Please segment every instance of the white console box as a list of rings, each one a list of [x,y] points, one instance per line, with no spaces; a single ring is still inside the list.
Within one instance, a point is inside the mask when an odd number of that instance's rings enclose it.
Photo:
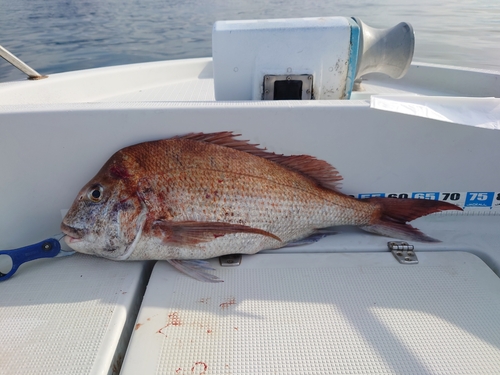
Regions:
[[[358,52],[359,32],[358,26],[352,19],[344,17],[324,17],[318,18],[229,21],[218,21],[213,25],[213,42],[214,85],[216,100],[261,100],[263,95],[263,83],[265,75],[313,75],[313,94],[315,99],[348,99],[353,85]]]

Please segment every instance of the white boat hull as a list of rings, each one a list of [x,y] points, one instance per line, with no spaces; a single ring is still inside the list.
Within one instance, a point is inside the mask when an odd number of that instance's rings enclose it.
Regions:
[[[443,242],[436,244],[413,244],[423,264],[410,269],[411,283],[404,277],[406,270],[387,251],[387,238],[348,228],[307,247],[287,249],[243,259],[243,266],[227,270],[213,264],[226,280],[223,286],[200,284],[157,263],[136,321],[150,267],[148,263],[120,263],[78,255],[73,258],[32,262],[0,287],[10,299],[0,310],[3,331],[1,373],[28,373],[25,367],[86,373],[119,372],[130,334],[134,332],[122,373],[154,373],[160,369],[176,373],[256,373],[245,364],[260,362],[259,371],[289,373],[295,368],[299,373],[372,372],[377,369],[386,373],[438,373],[467,368],[467,373],[485,373],[500,360],[498,320],[500,280],[490,270],[500,274],[500,214],[500,176],[497,165],[500,158],[500,131],[371,108],[370,99],[374,94],[407,97],[409,93],[439,97],[500,97],[499,73],[414,64],[402,81],[393,81],[374,74],[367,77],[349,101],[243,101],[223,102],[214,100],[211,58],[116,67],[53,75],[41,81],[0,84],[0,249],[10,249],[37,242],[58,232],[62,216],[80,189],[115,151],[127,145],[194,132],[233,131],[271,151],[286,154],[309,154],[335,165],[344,178],[343,192],[361,197],[377,194],[448,200],[465,208],[463,213],[447,213],[419,219],[413,225]],[[270,330],[273,319],[279,322],[291,319],[289,329],[304,333],[312,327],[315,334],[307,341],[314,344],[325,331],[335,336],[324,345],[344,349],[349,353],[325,351],[324,361],[311,357],[279,367],[304,344],[303,338]],[[277,350],[275,346],[243,347],[240,341],[272,343],[278,336],[285,339],[278,345],[286,354],[264,359],[258,356]],[[315,300],[307,298],[327,286],[354,298]],[[306,280],[307,274],[326,267],[330,276],[356,273],[324,283]],[[27,360],[10,347],[27,347],[37,332],[39,353]],[[459,315],[461,296],[471,292],[469,288],[486,293],[469,299],[470,315]],[[55,283],[53,299],[43,296],[50,286],[33,287],[43,276]],[[275,272],[283,273],[280,286],[266,298],[260,286],[276,285]],[[436,304],[449,294],[457,298],[442,311]],[[445,351],[426,352],[424,342],[440,343]],[[309,324],[312,319],[324,319],[327,314],[328,330]],[[96,317],[100,324],[96,334],[83,337]],[[348,288],[356,280],[370,289],[360,292]],[[405,297],[417,288],[422,298],[418,303]],[[393,297],[386,293],[388,283],[401,285]],[[169,328],[177,328],[188,336],[168,336]],[[290,278],[305,288],[286,289]],[[108,298],[121,293],[130,293],[131,298]],[[483,367],[472,366],[478,352]],[[369,303],[367,298],[377,291],[383,293]],[[174,299],[176,293],[187,303],[181,306]],[[245,351],[252,354],[246,362],[241,359]],[[479,329],[473,317],[484,319]],[[451,360],[458,357],[458,352],[465,366]],[[257,279],[254,292],[247,284]],[[198,344],[198,328],[202,330],[203,338]],[[234,351],[227,349],[228,342],[237,346]],[[370,277],[375,273],[385,273],[383,278]],[[86,356],[67,357],[80,351]],[[75,370],[79,359],[86,364]],[[102,303],[106,309],[92,309]],[[282,315],[285,310],[299,314]]]

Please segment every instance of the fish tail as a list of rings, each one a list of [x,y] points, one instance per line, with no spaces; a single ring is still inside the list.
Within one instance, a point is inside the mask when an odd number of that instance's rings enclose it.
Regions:
[[[422,242],[440,242],[440,241],[426,235],[416,228],[406,223],[426,215],[447,210],[457,210],[462,211],[462,208],[450,203],[440,201],[419,199],[381,198],[369,198],[362,200],[379,207],[369,225],[361,226],[361,229],[369,232],[400,239]]]

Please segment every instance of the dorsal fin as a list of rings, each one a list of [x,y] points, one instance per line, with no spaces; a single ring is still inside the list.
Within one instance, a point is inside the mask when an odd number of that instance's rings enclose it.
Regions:
[[[336,169],[327,162],[308,155],[295,155],[287,156],[268,151],[264,148],[259,148],[257,144],[251,144],[246,140],[239,140],[234,138],[242,134],[234,134],[228,131],[213,133],[193,133],[175,138],[180,139],[186,139],[209,143],[231,148],[264,158],[281,165],[289,169],[300,173],[312,179],[319,185],[332,190],[336,190],[340,188],[342,178]]]

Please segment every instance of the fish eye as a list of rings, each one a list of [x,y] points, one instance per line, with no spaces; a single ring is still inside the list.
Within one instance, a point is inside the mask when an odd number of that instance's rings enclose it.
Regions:
[[[90,200],[94,202],[100,202],[103,196],[103,187],[100,185],[93,185],[90,189],[87,194],[87,196]]]

